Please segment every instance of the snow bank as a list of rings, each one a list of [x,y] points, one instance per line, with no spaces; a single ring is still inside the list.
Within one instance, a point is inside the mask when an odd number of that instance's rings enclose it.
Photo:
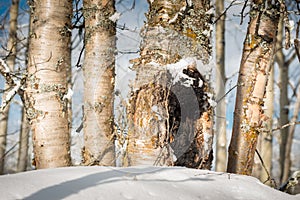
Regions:
[[[151,199],[180,199],[184,200],[203,199],[214,199],[223,200],[228,199],[232,200],[236,199],[259,200],[271,199],[276,200],[300,199],[300,196],[292,196],[270,188],[262,184],[256,179],[252,177],[223,173],[219,173],[203,170],[190,169],[178,167],[140,167],[120,168],[96,167],[73,167],[32,171],[17,174],[0,176],[0,183],[1,199],[27,199],[48,200],[73,199],[101,199],[105,200],[136,199],[150,200]]]

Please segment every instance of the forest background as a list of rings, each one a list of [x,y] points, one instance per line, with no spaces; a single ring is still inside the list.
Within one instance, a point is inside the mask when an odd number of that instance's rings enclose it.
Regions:
[[[115,4],[118,13],[121,13],[117,23],[117,45],[118,53],[116,56],[116,83],[115,90],[117,94],[115,98],[115,110],[116,116],[122,116],[124,111],[121,105],[124,100],[128,99],[130,89],[129,85],[134,78],[135,74],[130,68],[130,60],[138,57],[141,38],[140,33],[141,28],[146,20],[145,15],[148,9],[148,3],[144,0],[117,0]],[[224,90],[226,93],[226,125],[227,145],[229,145],[231,135],[233,120],[233,113],[235,102],[235,86],[237,81],[243,47],[243,42],[246,36],[248,17],[243,17],[245,21],[241,24],[241,13],[244,5],[244,1],[225,1],[226,14],[225,49],[225,73],[228,80],[224,84]],[[82,131],[77,131],[82,123],[83,114],[82,110],[83,94],[83,76],[81,68],[84,58],[80,57],[83,44],[83,33],[78,29],[72,31],[72,88],[73,92],[72,105],[73,114],[71,134],[72,138],[71,152],[73,165],[79,165],[81,162],[81,152],[84,145]],[[11,109],[8,128],[7,144],[5,156],[5,173],[11,173],[16,171],[20,128],[22,120],[21,118],[22,104],[20,99],[17,95],[11,102]],[[279,152],[280,136],[280,131],[278,121],[280,117],[280,106],[279,71],[278,64],[275,63],[274,72],[275,76],[274,81],[274,91],[273,140],[272,177],[279,182],[280,176]],[[18,54],[15,68],[22,71],[26,67],[25,60],[25,55],[27,44],[29,17],[29,8],[25,0],[21,0],[19,5],[18,26],[18,38],[20,42]],[[289,106],[287,105],[291,119],[297,96],[297,89],[300,78],[299,62],[295,56],[289,66],[288,77],[289,82],[288,91]],[[6,46],[9,36],[8,30],[10,1],[1,0],[0,5],[1,23],[0,38],[2,47],[1,52],[1,57],[5,57],[7,53]],[[300,142],[299,127],[296,126],[291,154],[292,162],[291,171],[297,171],[300,167]],[[215,80],[220,76],[220,72],[214,70],[211,82],[212,87],[214,87]],[[289,59],[294,50],[283,50],[284,55]],[[291,15],[291,19],[296,25],[297,21],[296,15]],[[32,158],[31,152],[28,156],[28,163],[31,163]],[[75,5],[82,6],[82,1],[72,3]],[[4,88],[4,78],[1,78],[1,88]],[[32,145],[29,145],[28,153],[32,151]],[[212,69],[203,69],[205,74]],[[27,170],[33,169],[31,165],[28,165]],[[256,158],[256,163],[260,164],[260,160]],[[213,142],[216,146],[216,137]],[[215,58],[215,51],[212,57]],[[292,38],[296,34],[291,34]],[[213,64],[209,65],[213,68]],[[296,5],[291,3],[291,6]]]

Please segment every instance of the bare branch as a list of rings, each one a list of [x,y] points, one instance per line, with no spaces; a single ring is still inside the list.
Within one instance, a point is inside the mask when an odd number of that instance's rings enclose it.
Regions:
[[[299,63],[300,61],[300,41],[298,38],[294,40],[294,42],[297,58],[298,56]]]
[[[289,66],[293,61],[296,57],[297,56],[296,52],[293,52],[292,56],[287,60],[285,62],[285,66]]]
[[[10,149],[6,151],[4,155],[0,158],[1,160],[5,158],[19,143],[20,142],[16,142]]]
[[[129,32],[139,33],[139,31],[136,26],[134,29],[131,29],[125,26],[127,25],[125,24],[122,25],[118,24],[116,26],[117,29],[131,31]]]
[[[241,14],[241,18],[240,25],[242,25],[244,17],[244,12],[248,2],[248,0],[246,0],[242,9]]]
[[[239,85],[236,85],[234,86],[227,91],[223,96],[216,101],[218,103],[224,98],[234,89]]]
[[[221,17],[225,15],[226,15],[227,12],[233,5],[237,0],[233,0],[228,7],[226,7],[224,11],[214,20],[213,24],[214,24],[219,20],[220,20]]]
[[[277,185],[273,178],[271,177],[270,173],[267,169],[263,160],[260,154],[257,149],[255,151],[262,165],[262,166],[264,169],[267,175],[267,180],[263,182],[265,183],[269,181],[275,182],[274,183],[276,189],[277,187]]]
[[[279,130],[281,130],[293,125],[297,125],[300,124],[300,121],[296,121],[298,122],[291,122],[284,125],[283,126],[272,129],[272,132]]]
[[[84,44],[80,52],[77,62],[75,66],[79,68],[82,66],[80,63],[83,52],[85,48],[85,46]]]
[[[140,52],[140,50],[133,51],[129,51],[127,50],[125,51],[118,51],[118,53],[123,54],[136,54]]]

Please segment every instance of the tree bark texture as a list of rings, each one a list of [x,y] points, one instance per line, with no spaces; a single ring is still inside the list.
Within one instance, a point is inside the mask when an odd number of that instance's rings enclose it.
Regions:
[[[70,150],[70,139],[67,104],[68,104],[66,96],[68,90],[67,85],[67,72],[71,66],[70,60],[70,44],[71,30],[70,32],[72,13],[72,0],[62,0],[58,1],[52,0],[35,0],[30,3],[31,11],[31,26],[29,43],[28,66],[28,77],[26,81],[25,104],[27,117],[30,121],[31,126],[34,151],[34,162],[37,169],[67,166],[71,165]]]
[[[84,85],[85,89],[84,94],[84,137],[85,145],[83,151],[83,160],[85,165],[102,165],[111,166],[115,165],[114,137],[113,130],[113,106],[115,69],[114,71],[116,47],[116,40],[115,36],[116,32],[115,27],[115,23],[109,19],[115,12],[114,1],[102,0],[86,0],[84,4],[85,30],[85,48],[84,75],[85,79]]]
[[[229,156],[227,170],[228,172],[242,174],[251,175],[253,166],[254,157],[258,135],[262,132],[267,119],[262,109],[264,102],[266,87],[268,80],[269,73],[275,52],[276,36],[279,17],[279,5],[271,2],[267,4],[256,4],[252,2],[250,13],[250,21],[248,26],[247,35],[244,43],[243,54],[241,62],[238,81],[236,102],[234,114],[234,118],[232,136],[229,148]]]
[[[14,68],[17,50],[17,22],[18,14],[19,0],[12,0],[12,4],[11,5],[9,15],[10,13],[9,32],[9,37],[7,45],[8,55],[7,60],[7,64],[9,67],[11,72],[13,72]],[[4,109],[4,110],[0,112],[0,174],[2,174],[4,170],[5,160],[6,146],[7,128],[8,124],[9,112],[10,104],[8,104]],[[5,90],[9,90],[11,86],[6,83],[5,82],[4,88]],[[2,101],[6,101],[6,98],[7,94],[5,91],[2,96]]]
[[[147,22],[142,31],[143,41],[141,45],[140,57],[132,61],[136,73],[136,77],[128,111],[129,124],[128,158],[128,165],[177,165],[196,168],[210,168],[212,159],[212,140],[213,136],[212,127],[212,108],[209,102],[210,98],[208,95],[209,87],[197,68],[199,59],[202,65],[207,64],[211,54],[211,46],[210,39],[212,16],[210,1],[155,0],[149,1],[150,9],[147,15]]]
[[[223,16],[224,6],[224,0],[216,1],[216,17],[221,16],[216,23],[216,68],[217,74],[216,85],[217,91],[216,95],[216,99],[219,100],[216,109],[216,134],[217,138],[216,153],[216,171],[226,172],[227,162],[227,149],[226,126],[226,104],[224,96],[225,96],[225,86],[226,82],[225,69],[225,13]]]

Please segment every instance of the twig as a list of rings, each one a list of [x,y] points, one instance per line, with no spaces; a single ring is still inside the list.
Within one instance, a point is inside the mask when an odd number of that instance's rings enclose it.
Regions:
[[[79,68],[81,67],[81,64],[80,63],[83,52],[85,48],[85,46],[84,44],[80,52],[78,60],[75,66]]]
[[[77,131],[75,132],[80,133],[83,128],[83,123],[84,125],[83,118],[80,125],[76,130]],[[84,106],[81,107],[82,111],[84,117]]]
[[[241,14],[241,18],[240,25],[242,25],[243,24],[244,12],[248,2],[248,0],[246,0],[242,9]]]
[[[281,130],[290,126],[300,124],[300,121],[296,121],[298,122],[291,122],[284,125],[283,126],[272,129],[272,133],[274,131]]]
[[[4,154],[0,159],[2,160],[15,148],[19,143],[20,142],[16,142],[9,150],[4,153]]]
[[[233,5],[237,0],[233,0],[228,7],[226,7],[224,11],[213,21],[213,24],[217,23],[218,20],[221,20],[219,19],[227,13],[227,12]]]
[[[135,50],[137,51],[118,51],[118,53],[123,54],[136,54],[140,53],[140,50]]]
[[[273,179],[275,188],[277,188],[277,185],[273,178],[271,178],[270,174],[266,167],[264,162],[260,154],[256,148],[255,151],[258,156],[263,168],[264,168],[265,172],[266,172],[267,176],[268,177],[266,181],[263,182],[264,184],[268,181],[272,181]]]
[[[234,86],[227,91],[223,96],[216,101],[217,103],[217,104],[228,95],[231,91],[237,87],[237,85]]]
[[[124,30],[135,33],[138,33],[139,31],[136,26],[134,29],[133,29],[126,27],[126,24],[120,25],[121,24],[117,24],[116,27],[116,28],[120,30]]]
[[[294,41],[295,49],[299,62],[300,62],[300,41],[297,37]]]

